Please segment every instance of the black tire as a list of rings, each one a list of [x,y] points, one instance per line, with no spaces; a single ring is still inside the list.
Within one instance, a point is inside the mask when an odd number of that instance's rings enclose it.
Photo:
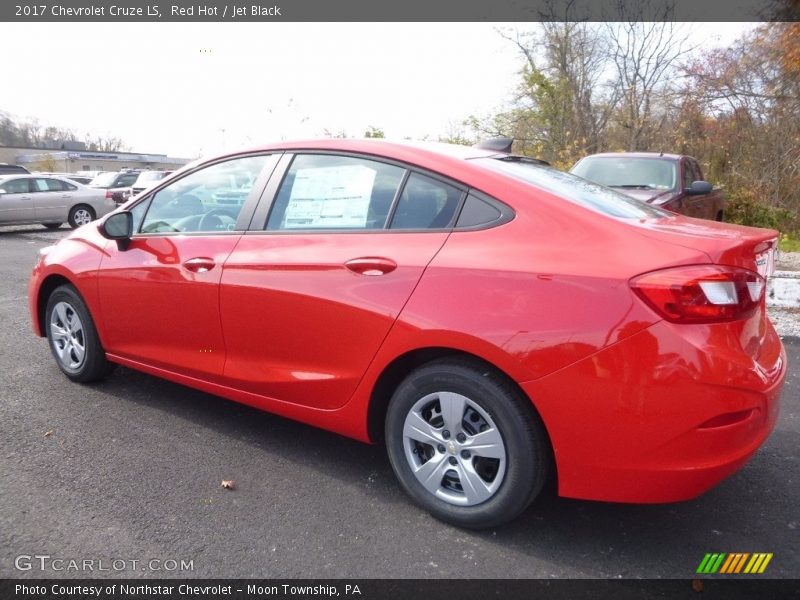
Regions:
[[[90,206],[84,204],[73,206],[68,215],[68,222],[70,227],[74,229],[82,225],[92,221],[96,219],[96,213]],[[89,220],[86,220],[87,216]]]
[[[414,501],[438,519],[458,526],[475,529],[496,527],[512,520],[525,510],[540,492],[547,478],[550,462],[549,442],[541,420],[529,401],[501,374],[477,361],[458,358],[435,360],[416,369],[398,386],[389,404],[385,426],[387,450],[391,464],[401,485]],[[479,445],[475,437],[484,432],[499,441],[490,452],[487,445]],[[477,476],[481,477],[484,487],[471,497],[464,487]],[[411,437],[404,434],[407,418],[410,424],[421,424]],[[415,469],[420,473],[429,472],[428,485],[423,485],[424,476],[415,475]],[[438,461],[438,467],[425,468],[429,461]],[[487,458],[479,455],[485,453],[506,458]],[[472,484],[469,489],[476,490],[481,486]],[[423,418],[429,429],[418,419]]]
[[[62,225],[62,223],[44,223],[43,225],[47,228],[53,230],[60,228]]]
[[[107,359],[99,339],[95,326],[87,308],[81,297],[71,285],[63,285],[56,288],[48,298],[45,314],[45,328],[49,346],[58,366],[67,377],[76,382],[87,383],[101,379],[114,367]],[[79,347],[83,348],[82,357],[79,351]]]

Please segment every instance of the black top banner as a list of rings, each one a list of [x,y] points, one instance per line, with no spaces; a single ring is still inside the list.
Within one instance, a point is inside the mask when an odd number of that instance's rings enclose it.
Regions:
[[[121,0],[117,2],[104,0],[16,1],[0,2],[0,21],[85,22],[351,22],[471,22],[600,21],[653,21],[710,22],[797,21],[800,8],[799,0],[404,0],[400,2],[384,2],[372,0]]]

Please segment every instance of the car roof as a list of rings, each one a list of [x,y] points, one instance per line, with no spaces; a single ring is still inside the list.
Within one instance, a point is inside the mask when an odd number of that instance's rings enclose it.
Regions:
[[[666,158],[672,160],[680,160],[684,155],[659,152],[646,152],[639,151],[635,152],[610,152],[593,154],[583,158],[616,158],[620,157],[643,158]]]
[[[387,157],[394,157],[407,156],[410,152],[417,155],[421,152],[427,154],[453,158],[466,159],[496,156],[498,152],[474,147],[440,142],[402,140],[404,141],[392,141],[380,139],[324,138],[295,141],[284,141],[255,147],[244,150],[253,152],[283,150],[287,151],[306,150],[326,150],[364,153],[368,154],[372,153]]]
[[[25,179],[44,178],[62,180],[68,183],[76,183],[76,182],[69,180],[67,176],[45,173],[9,173],[5,174],[0,174],[0,179]]]
[[[444,162],[463,165],[466,160],[480,158],[508,156],[506,153],[466,146],[441,142],[404,140],[399,142],[381,139],[324,138],[293,141],[283,141],[240,149],[220,155],[212,155],[204,156],[181,167],[172,173],[185,173],[206,162],[224,160],[237,157],[244,154],[283,151],[288,152],[313,151],[349,152],[367,155],[373,154],[380,158],[395,160],[430,168],[434,165]]]
[[[393,141],[382,139],[324,138],[293,141],[282,141],[245,148],[241,148],[221,154],[203,156],[181,167],[170,175],[174,180],[204,164],[235,159],[244,155],[277,152],[316,152],[351,153],[367,156],[372,155],[379,160],[388,160],[411,165],[448,177],[491,195],[493,187],[488,182],[492,179],[504,190],[509,183],[508,176],[494,171],[488,171],[471,159],[500,158],[515,156],[495,150],[439,142],[403,140]],[[548,164],[541,161],[529,159],[544,166]],[[527,162],[528,157],[517,157]]]

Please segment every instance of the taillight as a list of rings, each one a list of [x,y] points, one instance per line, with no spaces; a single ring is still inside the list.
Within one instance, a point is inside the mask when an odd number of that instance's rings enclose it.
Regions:
[[[710,265],[671,268],[647,273],[633,278],[630,283],[634,291],[648,304],[668,321],[678,323],[705,323],[746,319],[755,312],[764,295],[765,281],[758,273],[741,268]]]
[[[108,199],[113,199],[114,194],[113,193],[111,190],[107,190],[105,194],[105,198]]]

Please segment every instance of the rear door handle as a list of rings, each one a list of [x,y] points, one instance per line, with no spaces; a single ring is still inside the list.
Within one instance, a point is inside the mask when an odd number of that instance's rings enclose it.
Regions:
[[[378,276],[386,274],[396,269],[398,264],[388,258],[374,257],[362,257],[349,260],[345,263],[346,268],[358,274],[368,276]]]
[[[191,272],[200,273],[207,272],[214,268],[216,262],[212,259],[207,257],[197,257],[186,260],[183,264],[184,268]]]

